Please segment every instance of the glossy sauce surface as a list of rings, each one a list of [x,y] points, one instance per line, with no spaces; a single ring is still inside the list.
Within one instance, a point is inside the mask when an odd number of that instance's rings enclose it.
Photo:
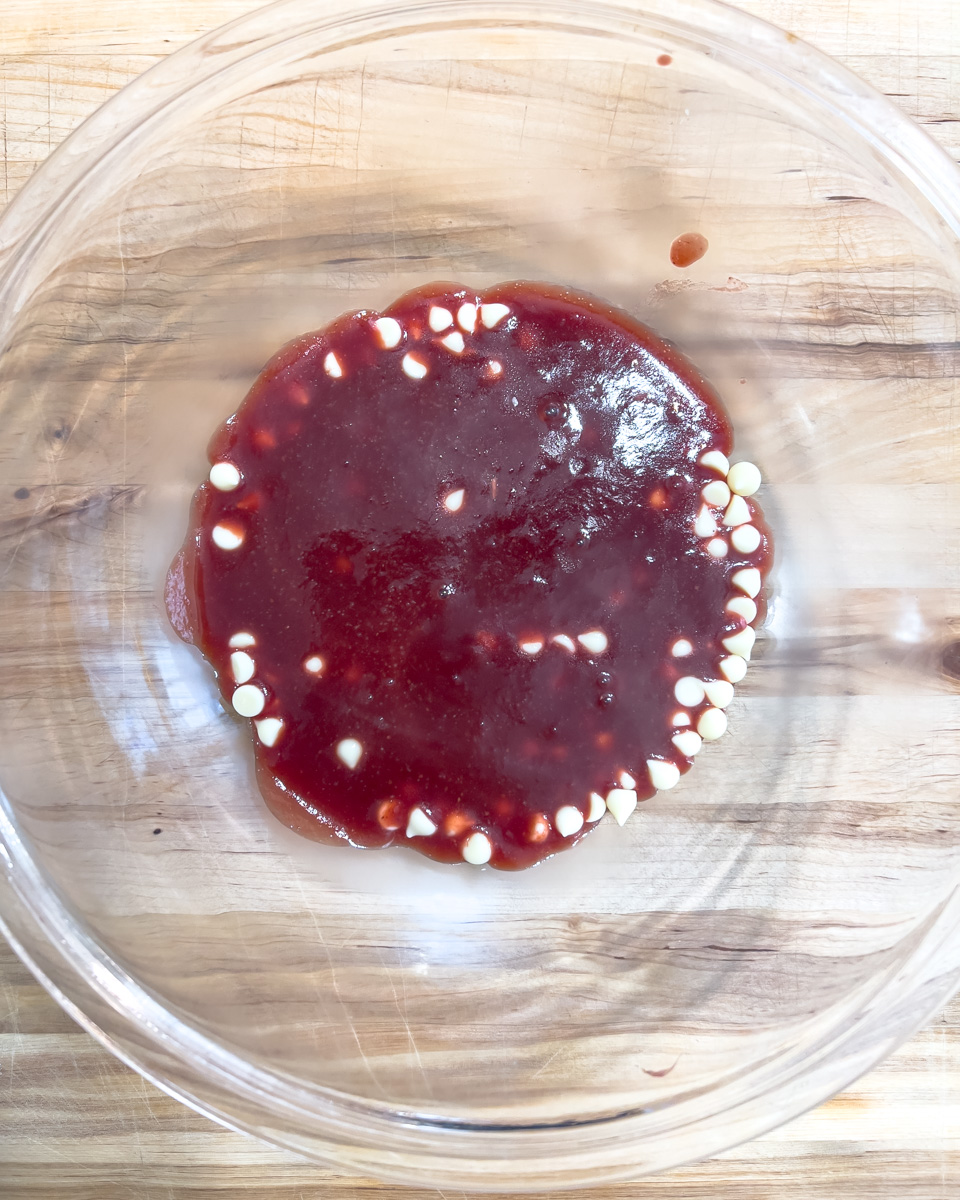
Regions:
[[[480,295],[454,285],[434,285],[403,297],[383,313],[355,312],[281,350],[210,444],[210,460],[231,487],[203,484],[195,498],[188,537],[168,576],[167,607],[180,636],[196,643],[216,670],[228,707],[241,684],[260,693],[254,738],[261,791],[277,817],[306,836],[370,846],[403,843],[442,861],[459,861],[475,832],[486,837],[493,867],[522,868],[575,843],[592,828],[590,795],[632,786],[641,800],[653,795],[649,760],[691,765],[675,746],[678,678],[717,679],[723,639],[745,628],[744,616],[724,610],[738,569],[766,566],[771,552],[766,527],[752,505],[761,540],[755,551],[716,557],[694,525],[704,506],[701,489],[724,475],[698,461],[707,450],[730,454],[731,432],[715,395],[682,356],[628,317],[580,295],[530,284],[507,284]],[[702,705],[686,709],[694,728]]]

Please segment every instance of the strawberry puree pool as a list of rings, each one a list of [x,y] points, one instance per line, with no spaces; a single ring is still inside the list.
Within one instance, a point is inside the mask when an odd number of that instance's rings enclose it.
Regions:
[[[732,432],[716,394],[681,353],[624,313],[565,289],[515,282],[480,293],[455,285],[431,285],[406,295],[382,312],[353,312],[281,349],[210,443],[210,478],[196,492],[187,538],[167,577],[167,609],[179,635],[198,646],[216,673],[226,705],[250,724],[261,792],[275,816],[302,835],[366,847],[405,845],[438,860],[518,870],[574,845],[607,815],[622,825],[643,801],[677,784],[705,744],[723,736],[734,688],[747,672],[772,541],[754,496],[762,479],[751,462],[730,463]]]

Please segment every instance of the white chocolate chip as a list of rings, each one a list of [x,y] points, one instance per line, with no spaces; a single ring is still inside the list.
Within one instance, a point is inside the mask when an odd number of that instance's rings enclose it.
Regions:
[[[701,507],[694,524],[694,531],[696,535],[701,538],[709,538],[715,535],[718,531],[718,526],[715,517],[708,507],[704,506]]]
[[[657,791],[671,790],[680,780],[680,771],[676,764],[667,760],[651,759],[646,762],[651,783]]]
[[[402,369],[407,376],[413,379],[422,379],[428,374],[428,366],[410,352],[404,355],[402,362]]]
[[[571,837],[582,829],[584,822],[583,814],[575,807],[568,804],[558,809],[554,817],[554,825],[558,833],[564,837]]]
[[[428,321],[432,332],[441,332],[450,327],[453,323],[453,317],[451,312],[443,307],[434,306],[429,309]]]
[[[713,450],[705,453],[700,457],[699,462],[702,466],[715,470],[725,477],[729,470],[729,462],[726,456],[721,452],[717,450]]]
[[[728,544],[725,539],[718,537],[712,539],[707,543],[706,550],[713,558],[723,558],[727,556],[728,552]]]
[[[690,717],[688,713],[684,711],[679,711],[674,713],[671,719],[672,726],[679,727],[689,726],[691,723]]]
[[[451,492],[444,497],[443,504],[446,509],[452,513],[456,513],[462,508],[465,498],[465,489],[461,488]]]
[[[699,734],[692,730],[688,729],[674,735],[671,740],[673,744],[684,757],[691,758],[695,756],[699,751],[702,745],[702,739]]]
[[[441,339],[441,343],[452,352],[459,354],[463,352],[465,345],[463,335],[458,331],[454,331]]]
[[[356,768],[363,754],[363,747],[357,739],[347,738],[340,741],[335,748],[335,752],[340,761],[351,770]]]
[[[609,791],[605,800],[606,807],[621,827],[637,807],[638,798],[637,791],[616,788]]]
[[[757,616],[757,606],[755,601],[744,595],[730,597],[725,606],[725,611],[737,615],[742,616],[749,625]]]
[[[242,631],[234,634],[229,640],[228,644],[230,648],[243,649],[256,645],[256,640],[252,634]]]
[[[762,579],[759,569],[752,567],[737,570],[730,578],[730,583],[745,593],[751,598],[755,598],[760,592],[762,585]]]
[[[715,708],[724,709],[732,702],[734,695],[734,689],[732,684],[725,679],[705,681],[704,687],[707,699]]]
[[[221,549],[228,551],[238,549],[242,544],[245,538],[241,532],[223,524],[217,524],[212,528],[211,536],[214,544]]]
[[[727,505],[731,497],[730,489],[723,480],[713,480],[702,488],[701,494],[704,501],[713,507],[723,507]]]
[[[750,509],[745,499],[738,495],[733,494],[723,516],[723,525],[732,528],[748,523],[752,517]]]
[[[724,676],[733,684],[739,683],[747,674],[748,666],[746,659],[736,654],[720,659],[719,669]]]
[[[386,349],[393,349],[400,343],[402,336],[402,329],[398,321],[389,317],[381,317],[374,322],[381,344]]]
[[[478,310],[476,305],[471,303],[465,303],[460,306],[457,315],[457,320],[464,332],[471,333],[475,331]]]
[[[748,625],[742,630],[723,639],[722,644],[731,654],[738,655],[749,661],[756,638],[756,634],[753,628]]]
[[[260,688],[252,684],[248,683],[237,687],[232,696],[232,706],[238,714],[245,717],[256,717],[261,713],[265,705],[265,697]]]
[[[437,830],[437,826],[418,805],[410,811],[406,828],[406,834],[407,838],[426,836],[432,836]]]
[[[608,646],[608,639],[604,632],[600,630],[592,630],[578,635],[577,639],[584,648],[592,655],[599,655],[605,652]]]
[[[575,652],[576,648],[575,644],[571,638],[564,634],[559,634],[552,637],[551,640],[553,643],[562,647],[571,653]]]
[[[619,773],[618,780],[620,787],[627,789],[636,789],[637,785],[635,778],[628,772],[624,770]]]
[[[762,481],[761,473],[754,463],[744,461],[732,465],[727,474],[727,482],[732,492],[744,496],[752,496],[759,488]]]
[[[604,798],[598,792],[591,792],[589,795],[589,807],[586,819],[587,823],[594,823],[602,818],[607,810]]]
[[[319,675],[323,670],[325,665],[323,659],[317,655],[311,655],[304,660],[303,665],[304,669],[309,673]]]
[[[211,466],[208,478],[212,486],[221,491],[226,492],[234,490],[240,484],[241,478],[240,472],[234,464],[224,461],[220,461]]]
[[[502,364],[496,360],[489,360],[488,365],[488,371],[493,378],[497,377],[502,373],[503,369]]]
[[[730,539],[734,547],[738,552],[746,554],[753,553],[759,546],[762,540],[760,532],[753,525],[747,524],[738,527],[731,532]]]
[[[674,689],[674,694],[678,703],[686,707],[695,707],[703,701],[705,694],[703,683],[697,678],[693,676],[686,676],[677,680]]]
[[[283,721],[278,718],[270,717],[255,721],[256,732],[261,743],[268,747],[272,747],[276,744],[283,727]]]
[[[519,647],[523,653],[532,656],[538,655],[543,648],[543,641],[529,641],[519,643]]]
[[[461,855],[464,860],[473,865],[483,865],[490,861],[492,853],[492,845],[489,839],[482,833],[478,831],[470,835],[461,846]]]
[[[243,650],[233,651],[230,657],[231,671],[236,684],[244,684],[252,678],[255,672],[255,663],[253,658]]]
[[[331,351],[325,356],[323,365],[326,373],[333,378],[341,378],[343,374],[341,365],[335,354]]]
[[[671,654],[675,657],[685,657],[690,655],[693,651],[693,645],[689,640],[681,638],[674,642],[671,648]]]
[[[697,725],[697,732],[704,741],[713,741],[719,739],[725,732],[727,728],[727,718],[725,713],[717,708],[708,708],[702,714]]]
[[[492,329],[504,318],[509,315],[510,311],[509,307],[501,303],[487,303],[480,306],[480,312],[482,324],[488,329]]]

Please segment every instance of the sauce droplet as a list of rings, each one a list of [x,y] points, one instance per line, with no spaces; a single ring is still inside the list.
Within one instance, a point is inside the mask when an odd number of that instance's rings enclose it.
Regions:
[[[685,268],[700,260],[707,251],[709,244],[706,238],[701,234],[692,232],[679,235],[670,246],[670,260],[673,265],[680,268]]]

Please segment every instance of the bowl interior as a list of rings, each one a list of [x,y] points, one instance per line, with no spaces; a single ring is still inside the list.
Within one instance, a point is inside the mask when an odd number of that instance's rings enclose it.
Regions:
[[[929,982],[928,950],[946,937],[960,854],[960,706],[949,666],[958,613],[956,314],[960,291],[955,245],[933,201],[849,120],[722,30],[745,20],[703,3],[677,4],[672,19],[625,7],[443,4],[383,14],[307,3],[282,5],[282,38],[239,25],[221,65],[206,56],[190,89],[136,93],[137,118],[16,253],[0,314],[1,632],[12,667],[0,676],[0,732],[6,816],[43,903],[59,904],[80,944],[99,948],[118,1008],[144,1002],[165,1035],[238,1070],[263,1104],[259,1129],[308,1151],[330,1153],[316,1116],[331,1102],[383,1120],[401,1115],[427,1144],[445,1128],[531,1130],[558,1124],[557,1161],[593,1137],[588,1177],[672,1164],[741,1136],[729,1110],[763,1095],[770,1124],[846,1081],[853,1059],[836,1048],[878,1005],[889,1009],[888,1036],[905,1033],[923,1006],[913,989]],[[731,713],[731,733],[622,829],[607,822],[576,851],[519,876],[439,867],[405,851],[376,854],[303,844],[271,820],[257,795],[246,731],[222,709],[209,670],[167,627],[161,600],[164,572],[184,532],[190,495],[205,471],[205,442],[277,346],[351,308],[382,306],[408,288],[440,277],[478,286],[519,277],[571,284],[621,305],[679,343],[718,387],[734,422],[739,453],[761,464],[778,553],[769,620]],[[669,266],[671,238],[694,228],[709,237],[709,254],[685,273]],[[874,1025],[856,1053],[880,1053]],[[226,1117],[255,1125],[220,1099]]]

